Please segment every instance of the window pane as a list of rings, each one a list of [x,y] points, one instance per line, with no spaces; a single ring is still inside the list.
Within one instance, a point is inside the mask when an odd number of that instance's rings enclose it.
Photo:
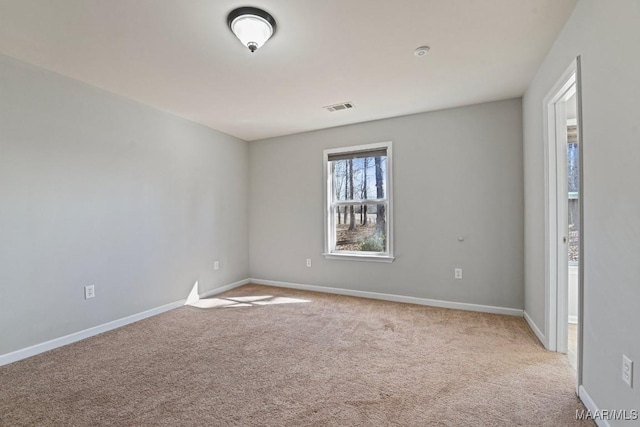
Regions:
[[[568,193],[577,193],[579,190],[579,170],[578,147],[578,142],[571,142],[567,144],[568,177]]]
[[[364,205],[357,204],[337,207],[334,209],[335,221],[334,240],[336,243],[336,251],[381,252],[387,252],[386,231],[386,225],[387,211],[386,204],[372,204]]]
[[[381,199],[386,197],[386,179],[387,157],[383,156],[374,157],[370,156],[350,159],[344,159],[331,161],[333,168],[333,177],[334,199],[339,201],[350,200]]]
[[[568,251],[570,262],[579,262],[579,246],[580,238],[579,234],[580,224],[579,177],[579,143],[577,139],[577,131],[576,126],[568,126],[567,163],[568,161],[568,175],[567,179],[568,187],[568,220],[569,228]]]

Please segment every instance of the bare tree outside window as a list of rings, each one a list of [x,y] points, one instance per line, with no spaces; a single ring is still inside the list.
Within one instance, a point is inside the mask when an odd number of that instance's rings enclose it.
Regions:
[[[333,246],[329,250],[333,253],[364,253],[389,256],[388,237],[388,161],[387,151],[384,146],[370,151],[356,151],[327,156],[327,169],[330,174],[330,201],[329,240]]]

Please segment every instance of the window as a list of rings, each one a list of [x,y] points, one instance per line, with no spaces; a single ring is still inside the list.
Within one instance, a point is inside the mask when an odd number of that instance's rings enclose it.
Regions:
[[[325,184],[325,257],[330,258],[389,262],[393,262],[392,181],[392,163],[391,142],[372,144],[324,150]]]

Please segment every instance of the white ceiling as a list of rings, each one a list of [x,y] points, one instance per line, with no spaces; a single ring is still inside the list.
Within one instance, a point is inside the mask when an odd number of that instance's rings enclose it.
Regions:
[[[247,140],[258,139],[383,118],[521,96],[578,0],[177,0],[0,0],[0,53],[31,63]],[[226,15],[238,6],[258,6],[273,14],[278,24],[276,35],[253,55],[241,45],[226,25]],[[322,106],[352,100],[356,109],[329,113]],[[420,45],[431,45],[431,52],[424,58],[414,57],[413,50]]]

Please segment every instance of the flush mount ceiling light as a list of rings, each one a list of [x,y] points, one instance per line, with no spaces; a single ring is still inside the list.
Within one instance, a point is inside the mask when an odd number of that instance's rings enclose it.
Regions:
[[[276,27],[275,19],[268,13],[263,10],[252,7],[240,7],[230,12],[227,19],[228,25],[231,30],[236,36],[251,52],[255,52],[259,48],[275,33]]]

